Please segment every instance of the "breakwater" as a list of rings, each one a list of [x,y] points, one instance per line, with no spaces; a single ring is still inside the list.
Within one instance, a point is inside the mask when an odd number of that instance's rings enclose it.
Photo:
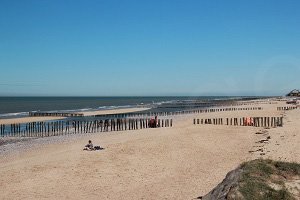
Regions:
[[[45,137],[62,135],[75,134],[93,133],[100,132],[119,131],[134,130],[150,128],[156,128],[173,127],[173,119],[164,119],[142,118],[137,119],[131,118],[119,118],[117,119],[96,120],[86,121],[65,121],[43,122],[35,122],[23,124],[0,125],[0,137]]]
[[[267,127],[269,128],[274,127],[272,128],[278,127],[282,127],[283,125],[283,117],[242,117],[238,118],[213,118],[193,119],[193,124],[195,125],[200,124],[202,125],[207,124],[218,125],[237,126],[246,126],[263,127]]]

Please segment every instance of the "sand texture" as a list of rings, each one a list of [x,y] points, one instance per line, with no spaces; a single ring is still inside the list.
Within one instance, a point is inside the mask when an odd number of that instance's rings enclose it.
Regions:
[[[141,130],[100,133],[43,138],[7,144],[0,146],[0,199],[122,199],[192,199],[207,193],[225,178],[227,173],[238,166],[241,162],[263,157],[279,160],[300,162],[299,136],[300,110],[286,111],[277,111],[275,107],[286,104],[279,102],[275,104],[262,103],[263,111],[242,111],[193,114],[174,117],[174,126],[170,128],[146,129]],[[284,127],[267,129],[254,127],[215,125],[193,125],[193,118],[241,117],[250,116],[280,116],[285,115],[285,122]],[[105,150],[89,152],[82,150],[88,139],[92,140],[95,145],[101,145]],[[272,137],[264,144],[257,142],[269,136]],[[262,131],[262,134],[255,134]]]

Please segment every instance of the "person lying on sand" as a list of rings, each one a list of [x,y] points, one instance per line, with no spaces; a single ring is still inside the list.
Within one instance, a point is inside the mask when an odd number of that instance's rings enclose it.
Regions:
[[[99,150],[105,149],[100,147],[101,146],[96,146],[94,147],[91,140],[89,140],[87,145],[84,146],[86,147],[82,150],[92,151]]]
[[[94,148],[91,140],[89,140],[87,145],[84,146],[86,147],[82,150],[91,150],[89,151],[96,150]]]

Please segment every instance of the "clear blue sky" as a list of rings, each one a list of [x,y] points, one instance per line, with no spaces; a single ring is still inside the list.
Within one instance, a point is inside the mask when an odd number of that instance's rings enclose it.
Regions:
[[[178,0],[150,0],[146,1],[116,0],[68,0],[0,0],[0,96],[14,95],[103,96],[154,95],[282,95],[295,88],[300,88],[300,0],[250,0],[246,1]]]

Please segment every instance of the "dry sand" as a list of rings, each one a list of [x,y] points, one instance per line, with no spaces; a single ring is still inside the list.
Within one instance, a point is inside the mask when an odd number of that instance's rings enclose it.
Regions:
[[[43,117],[26,117],[16,118],[4,119],[0,119],[0,124],[5,124],[24,123],[37,122],[41,121],[58,120],[66,118],[64,117],[57,117],[49,116],[45,116]],[[135,112],[147,110],[150,108],[121,108],[123,109],[118,109],[104,110],[96,111],[78,112],[84,114],[84,116],[85,116],[104,115],[105,114],[119,114]]]
[[[264,111],[246,111],[211,113],[181,116],[174,119],[174,127],[170,128],[150,129],[122,132],[97,133],[89,135],[56,137],[39,139],[20,145],[9,144],[9,148],[0,145],[0,199],[81,199],[85,198],[94,199],[192,199],[207,193],[221,181],[229,171],[238,166],[241,162],[261,157],[300,162],[299,138],[299,126],[300,110],[286,111],[286,123],[283,128],[267,129],[271,139],[263,148],[265,155],[260,155],[261,152],[248,153],[258,147],[256,142],[268,135],[255,134],[263,129],[252,127],[218,126],[212,125],[192,125],[193,117],[203,118],[249,116],[279,116],[283,112],[276,111],[276,107],[284,103],[278,101],[278,104],[262,104]],[[89,138],[96,145],[101,145],[106,150],[91,152],[81,151]],[[49,140],[60,140],[64,142],[55,142]],[[27,143],[29,148],[23,148]]]

